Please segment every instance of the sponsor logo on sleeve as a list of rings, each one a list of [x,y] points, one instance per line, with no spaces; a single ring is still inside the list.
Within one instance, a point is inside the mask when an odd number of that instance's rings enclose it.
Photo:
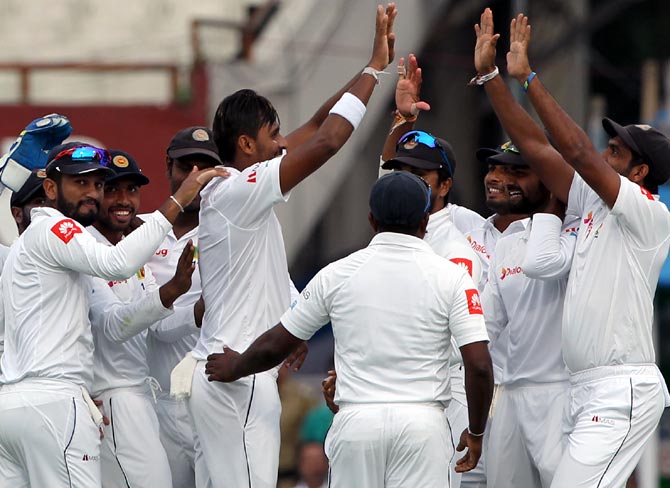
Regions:
[[[138,271],[137,274],[138,279],[140,280],[144,280],[145,278],[145,270],[143,265]]]
[[[254,170],[248,175],[247,180],[248,183],[256,183],[257,179],[257,170]]]
[[[650,200],[654,201],[655,200],[651,192],[647,190],[647,189],[640,186],[641,193],[645,196]]]
[[[463,269],[468,273],[470,277],[472,277],[473,271],[473,264],[471,260],[464,258],[453,258],[449,260]]]
[[[66,244],[67,244],[73,239],[76,234],[82,233],[81,229],[76,222],[71,219],[63,219],[54,225],[51,230],[56,236]]]
[[[468,309],[470,314],[476,314],[483,315],[483,310],[481,304],[480,297],[476,289],[470,289],[465,291],[468,304]]]

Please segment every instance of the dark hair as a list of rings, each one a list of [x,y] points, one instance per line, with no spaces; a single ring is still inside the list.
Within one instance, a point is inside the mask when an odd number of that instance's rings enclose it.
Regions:
[[[414,236],[421,230],[421,227],[426,216],[424,215],[418,225],[414,226],[406,225],[390,225],[378,224],[377,228],[378,232],[390,232],[409,235]]]
[[[249,89],[242,89],[224,98],[218,106],[213,122],[213,136],[222,162],[233,162],[237,141],[240,135],[245,135],[256,138],[260,129],[264,126],[279,122],[279,116],[270,101],[266,98]]]

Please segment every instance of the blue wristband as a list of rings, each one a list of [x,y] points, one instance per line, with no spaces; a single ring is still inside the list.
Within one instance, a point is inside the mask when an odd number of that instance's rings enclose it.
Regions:
[[[524,92],[527,92],[527,90],[531,82],[537,75],[537,73],[535,72],[531,72],[531,73],[523,84],[522,87]]]

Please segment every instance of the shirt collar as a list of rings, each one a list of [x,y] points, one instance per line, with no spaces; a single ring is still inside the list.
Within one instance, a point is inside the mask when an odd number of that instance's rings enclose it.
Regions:
[[[417,237],[405,234],[390,232],[382,232],[375,235],[368,246],[397,246],[423,250],[428,250],[432,251],[432,248],[425,242]]]

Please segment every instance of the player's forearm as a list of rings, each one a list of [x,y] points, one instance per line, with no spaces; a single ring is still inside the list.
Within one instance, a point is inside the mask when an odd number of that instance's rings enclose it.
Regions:
[[[235,377],[240,378],[267,370],[279,364],[289,356],[303,341],[289,333],[280,323],[267,331],[256,339],[252,345],[241,355],[235,369]]]
[[[463,355],[465,370],[465,387],[468,407],[469,425],[470,432],[477,434],[483,433],[485,429],[486,425],[493,392],[493,372],[491,360],[487,350],[485,355],[481,354],[475,361],[463,348],[460,349]],[[476,348],[481,345],[486,348],[486,343],[477,343]]]

